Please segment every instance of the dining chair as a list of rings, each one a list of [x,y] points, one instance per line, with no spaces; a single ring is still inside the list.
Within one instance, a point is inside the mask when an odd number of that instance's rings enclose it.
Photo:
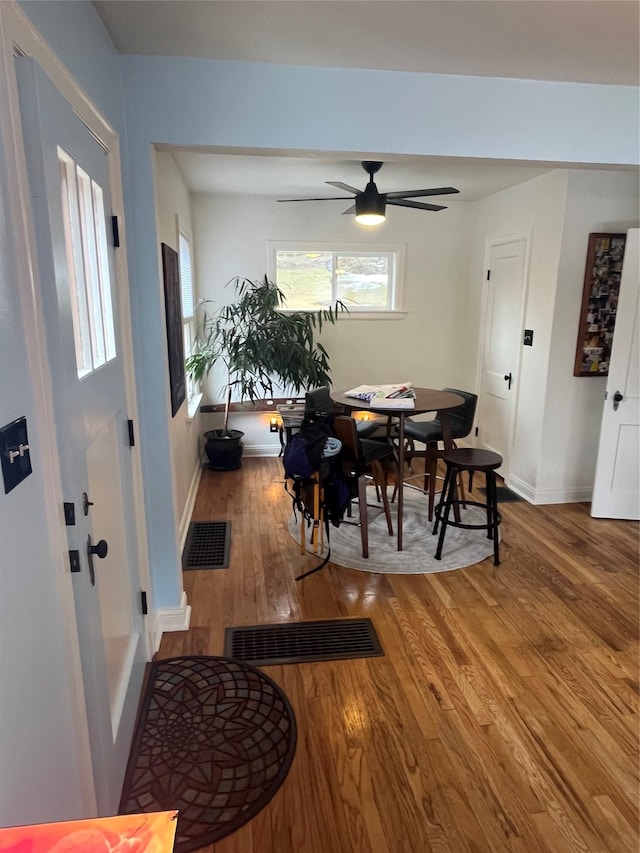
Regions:
[[[344,408],[332,400],[328,386],[322,386],[306,392],[305,397],[305,410],[335,415],[344,413]],[[359,436],[365,438],[370,437],[380,429],[385,423],[375,417],[369,420],[355,420],[356,428]]]
[[[381,496],[389,535],[393,537],[393,529],[387,490],[388,477],[387,464],[395,461],[393,447],[388,443],[371,439],[361,438],[358,434],[355,419],[345,415],[337,415],[333,421],[334,436],[342,442],[341,460],[344,477],[357,481],[357,490],[363,559],[368,557],[368,534],[367,483],[370,479]]]
[[[438,460],[444,455],[444,448],[439,445],[444,440],[440,412],[432,421],[405,421],[404,432],[407,445],[405,449],[405,457],[410,463],[413,458],[425,457],[425,468],[423,486],[423,491],[428,493],[428,518],[430,522],[433,518],[434,502]],[[448,387],[442,390],[457,394],[464,398],[464,403],[448,411],[454,450],[457,446],[456,439],[464,439],[471,433],[476,411],[478,397],[475,393]],[[425,451],[415,450],[415,441],[425,444]],[[460,482],[461,497],[464,501],[464,490]]]

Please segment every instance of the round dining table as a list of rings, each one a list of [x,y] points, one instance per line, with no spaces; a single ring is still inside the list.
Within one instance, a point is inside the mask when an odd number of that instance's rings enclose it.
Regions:
[[[373,405],[366,401],[346,395],[345,391],[331,391],[331,399],[348,411],[370,411],[376,414],[385,416],[391,421],[396,421],[398,428],[397,435],[398,439],[397,458],[399,472],[397,488],[397,549],[402,552],[403,489],[405,444],[404,433],[405,419],[413,415],[439,411],[445,450],[451,450],[453,443],[448,410],[464,404],[464,398],[452,392],[426,388],[414,387],[415,399],[413,408],[386,408],[378,403]]]

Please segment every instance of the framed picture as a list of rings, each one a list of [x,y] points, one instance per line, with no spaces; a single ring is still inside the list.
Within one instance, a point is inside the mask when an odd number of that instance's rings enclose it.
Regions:
[[[162,242],[161,246],[162,254],[168,357],[172,417],[175,416],[186,396],[186,383],[180,284],[179,275],[179,258],[177,252],[166,244]]]
[[[626,240],[626,234],[603,233],[591,233],[589,237],[581,311],[574,369],[574,376],[607,376],[618,303],[622,266]]]

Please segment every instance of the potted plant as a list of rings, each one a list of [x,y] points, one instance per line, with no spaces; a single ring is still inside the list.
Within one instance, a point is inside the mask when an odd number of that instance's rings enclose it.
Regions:
[[[239,467],[242,453],[242,431],[229,428],[229,414],[232,398],[254,402],[262,397],[273,397],[273,382],[296,393],[306,389],[330,384],[328,355],[322,344],[315,340],[316,331],[320,332],[324,322],[336,323],[338,312],[347,308],[341,303],[313,312],[301,311],[287,312],[285,296],[278,286],[267,278],[257,281],[237,276],[228,283],[235,289],[235,301],[209,313],[204,302],[204,316],[197,333],[193,354],[187,359],[186,370],[196,382],[206,377],[216,363],[223,363],[226,376],[223,388],[224,398],[224,420],[222,429],[209,430],[205,435],[209,467],[215,470],[229,470]]]

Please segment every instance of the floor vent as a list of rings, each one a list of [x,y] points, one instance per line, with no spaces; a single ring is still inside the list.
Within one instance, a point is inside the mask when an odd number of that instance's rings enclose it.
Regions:
[[[189,527],[182,557],[182,571],[228,568],[229,558],[231,521],[214,521],[212,522],[192,522]]]
[[[520,496],[505,486],[497,486],[496,489],[498,503],[505,502],[515,502],[524,500]],[[479,491],[486,495],[486,489],[481,487]]]
[[[227,628],[225,634],[225,655],[253,665],[281,664],[299,662],[346,659],[377,656],[381,657],[384,653],[371,620],[367,618],[357,619],[344,619],[272,624],[242,627]]]

